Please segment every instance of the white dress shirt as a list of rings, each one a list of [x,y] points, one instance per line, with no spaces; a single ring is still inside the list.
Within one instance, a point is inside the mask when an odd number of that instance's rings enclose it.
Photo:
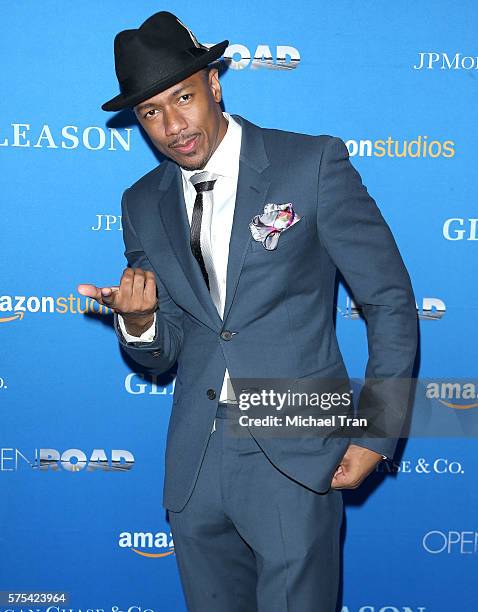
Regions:
[[[228,113],[222,112],[229,124],[222,140],[203,169],[191,171],[181,168],[183,189],[189,224],[191,224],[192,215],[196,193],[195,188],[189,179],[193,175],[201,171],[206,170],[218,175],[213,191],[213,211],[211,223],[211,248],[219,285],[221,310],[219,314],[223,315],[225,303],[227,267],[229,250],[229,244],[232,227],[238,179],[242,129],[239,123],[232,118]],[[140,336],[133,336],[127,332],[123,318],[119,314],[118,319],[121,330],[127,342],[136,341],[150,342],[154,339],[156,316],[155,312],[153,324]],[[230,375],[226,369],[219,401],[227,401],[227,381]]]

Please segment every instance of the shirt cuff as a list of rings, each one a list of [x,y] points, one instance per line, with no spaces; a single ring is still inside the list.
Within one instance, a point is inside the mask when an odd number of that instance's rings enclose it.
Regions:
[[[154,340],[156,323],[156,311],[153,316],[154,316],[152,325],[145,331],[139,336],[135,336],[127,332],[124,320],[122,316],[118,313],[118,322],[122,333],[126,342],[151,342]]]

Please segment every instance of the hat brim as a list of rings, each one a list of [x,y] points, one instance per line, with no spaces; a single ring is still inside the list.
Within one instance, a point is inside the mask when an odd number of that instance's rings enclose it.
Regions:
[[[126,108],[130,108],[167,89],[173,85],[187,78],[222,56],[229,43],[227,39],[213,46],[204,54],[194,59],[186,68],[170,77],[158,81],[146,89],[133,95],[127,96],[120,94],[103,104],[101,107],[104,111],[118,111]]]

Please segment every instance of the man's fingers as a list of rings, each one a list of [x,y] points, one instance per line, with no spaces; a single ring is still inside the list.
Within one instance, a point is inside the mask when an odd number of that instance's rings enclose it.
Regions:
[[[134,271],[132,294],[133,299],[138,308],[138,310],[144,301],[145,275],[143,270],[137,267]]]
[[[361,481],[357,481],[356,479],[344,478],[338,478],[334,477],[332,480],[331,487],[333,489],[355,489],[360,485]]]
[[[156,285],[155,274],[150,271],[145,271],[145,283],[144,294],[145,300],[149,303],[156,303],[157,299],[156,290]]]
[[[119,286],[112,286],[100,287],[90,284],[78,284],[77,289],[80,294],[94,299],[100,304],[110,307],[121,313],[132,313],[139,316],[145,313],[151,313],[157,305],[155,274],[152,272],[143,270],[140,268],[133,268],[127,267],[123,271]]]
[[[365,479],[371,472],[374,468],[366,468],[362,465],[357,465],[354,461],[349,461],[344,458],[337,468],[332,479],[331,488],[336,489],[357,489]]]
[[[123,305],[127,299],[129,307],[133,312],[141,312],[145,310],[150,311],[157,304],[155,274],[148,270],[144,270],[140,268],[126,268],[123,273],[120,284],[121,301]]]
[[[124,268],[122,276],[120,282],[120,292],[123,298],[128,300],[131,298],[133,290],[133,282],[134,274],[133,269],[129,268]]]

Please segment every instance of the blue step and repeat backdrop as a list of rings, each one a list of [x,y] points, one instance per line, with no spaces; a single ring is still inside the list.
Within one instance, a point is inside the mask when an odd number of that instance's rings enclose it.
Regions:
[[[476,439],[470,422],[478,409],[471,379],[477,375],[477,269],[478,227],[476,166],[478,70],[478,5],[473,0],[449,1],[307,0],[293,6],[284,0],[239,3],[126,1],[80,2],[26,0],[1,4],[0,183],[1,187],[0,364],[0,591],[67,591],[71,599],[50,604],[50,611],[167,612],[185,610],[169,526],[161,504],[164,446],[175,379],[148,377],[121,353],[112,326],[112,316],[76,292],[77,283],[117,284],[125,264],[119,201],[123,190],[158,162],[131,114],[105,114],[99,106],[117,92],[113,58],[113,36],[120,30],[137,26],[157,10],[172,10],[207,45],[229,38],[223,82],[224,108],[261,125],[314,134],[333,134],[345,140],[351,160],[391,226],[413,281],[420,321],[421,345],[417,373],[420,379],[455,380],[453,397],[436,382],[433,405],[444,414],[460,413],[463,435],[422,435],[402,441],[393,462],[383,462],[359,489],[347,492],[343,544],[343,579],[340,609],[344,612],[466,612],[477,609],[478,512]],[[342,285],[337,296],[338,338],[351,376],[362,377],[367,356],[365,324]],[[41,603],[24,602],[22,609],[41,609]]]

